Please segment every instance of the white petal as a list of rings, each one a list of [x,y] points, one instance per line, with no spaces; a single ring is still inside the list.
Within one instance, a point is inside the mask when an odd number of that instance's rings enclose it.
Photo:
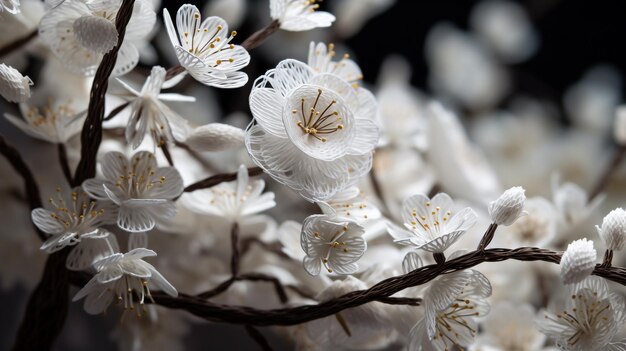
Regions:
[[[158,95],[158,99],[160,100],[167,101],[190,102],[195,102],[196,98],[193,96],[189,96],[173,93],[163,93]]]
[[[49,234],[55,234],[62,233],[66,228],[57,220],[52,217],[54,213],[48,210],[42,208],[38,208],[31,212],[31,218],[34,224],[42,231]]]
[[[159,180],[145,195],[155,199],[173,199],[178,197],[182,194],[184,187],[182,179],[177,169],[173,167],[165,167],[156,169],[153,178]]]
[[[258,122],[265,131],[279,137],[286,137],[286,131],[283,122],[282,111],[284,98],[273,89],[271,88],[254,88],[250,94],[249,103],[252,114],[257,122]]]
[[[423,266],[423,262],[421,258],[417,252],[412,251],[412,252],[407,253],[404,258],[402,263],[403,271],[405,274],[415,270],[422,267]]]
[[[303,265],[305,269],[310,275],[315,276],[319,275],[321,270],[321,259],[316,257],[314,257],[306,256],[303,260]]]
[[[107,243],[107,239],[101,239],[85,238],[71,250],[66,262],[66,268],[75,271],[81,271],[90,268],[94,263],[96,261],[111,254],[109,247]]]
[[[155,218],[153,218],[152,213],[148,208],[135,206],[123,206],[120,207],[117,224],[122,229],[131,232],[145,232],[153,229],[156,224]]]
[[[164,278],[153,266],[151,271],[152,275],[150,281],[152,283],[164,292],[169,295],[174,297],[178,296],[178,293],[175,287]]]
[[[98,282],[103,284],[114,281],[119,279],[123,276],[124,272],[118,264],[109,265],[104,267],[101,271],[97,273],[95,277],[97,278]]]
[[[308,83],[313,76],[313,72],[309,66],[296,60],[291,59],[287,59],[278,63],[274,71],[273,77],[267,77],[275,91],[283,96],[287,96],[294,89],[304,84]]]
[[[98,200],[110,200],[104,188],[102,181],[97,179],[88,179],[83,182],[82,187],[85,192],[91,197]]]

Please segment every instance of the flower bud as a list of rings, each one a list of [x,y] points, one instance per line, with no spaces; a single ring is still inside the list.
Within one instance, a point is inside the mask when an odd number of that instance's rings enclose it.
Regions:
[[[596,226],[599,235],[609,250],[621,250],[624,246],[624,242],[626,238],[626,211],[621,208],[617,208],[604,217],[601,227]]]
[[[34,84],[28,76],[24,76],[17,70],[10,66],[4,64],[0,64],[0,95],[10,102],[14,102],[19,103],[27,101],[31,97],[30,86]]]
[[[496,200],[489,204],[488,209],[492,222],[496,224],[506,226],[510,225],[518,219],[522,214],[526,198],[524,188],[517,186],[519,187],[513,187],[507,190]]]
[[[615,141],[620,145],[626,145],[626,105],[622,105],[617,108],[614,123],[613,130]]]
[[[593,241],[585,239],[576,240],[569,244],[561,259],[560,263],[561,273],[560,271],[561,278],[564,284],[572,284],[579,283],[590,275],[593,271],[595,267],[597,255],[593,245]]]
[[[186,141],[187,145],[196,150],[201,152],[208,151],[210,152],[221,151],[244,145],[245,132],[241,129],[226,124],[216,123],[212,123],[198,127],[193,130]]]

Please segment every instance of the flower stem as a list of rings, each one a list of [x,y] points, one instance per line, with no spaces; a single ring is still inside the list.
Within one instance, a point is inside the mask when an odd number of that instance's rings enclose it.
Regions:
[[[484,251],[487,246],[489,245],[493,238],[498,225],[494,223],[490,224],[490,225],[485,233],[482,238],[478,246],[478,250],[480,251]]]
[[[280,28],[280,24],[278,20],[274,20],[264,28],[254,33],[245,40],[241,45],[243,47],[247,50],[252,50],[260,45],[268,38]]]

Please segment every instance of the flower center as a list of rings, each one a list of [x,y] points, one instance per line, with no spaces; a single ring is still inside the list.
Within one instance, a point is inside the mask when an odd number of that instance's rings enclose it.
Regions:
[[[64,226],[69,231],[74,231],[78,234],[86,234],[81,231],[96,229],[89,226],[93,221],[104,214],[104,209],[96,210],[96,201],[90,201],[85,192],[72,192],[70,202],[66,202],[61,193],[61,189],[57,187],[57,199],[49,198],[49,203],[55,207],[55,212],[51,214],[51,217]]]
[[[305,111],[305,98],[301,98],[300,112],[296,109],[292,109],[291,113],[297,116],[299,112],[299,119],[296,124],[304,133],[312,136],[322,142],[326,142],[327,138],[322,135],[331,134],[344,129],[344,125],[340,123],[342,119],[337,111],[332,107],[338,102],[333,99],[324,107],[322,106],[318,106],[323,90],[319,88],[317,95],[312,104],[309,105],[312,106]]]
[[[232,31],[229,37],[225,39],[221,33],[223,30],[223,25],[218,25],[213,28],[199,28],[191,32],[183,32],[183,41],[185,45],[185,49],[190,53],[207,62],[212,56],[224,51],[234,49],[234,45],[230,43],[237,34],[237,31]],[[224,61],[228,61],[230,63],[234,62],[234,58],[222,59],[224,58],[214,60],[213,68],[221,65]],[[200,13],[194,13],[194,28],[197,26],[201,19]]]
[[[442,211],[440,207],[430,208],[432,203],[428,202],[424,205],[429,209],[424,213],[418,213],[416,208],[413,208],[411,212],[412,219],[409,223],[412,229],[417,230],[421,229],[431,235],[431,240],[438,236],[441,232],[445,222],[451,217],[452,213],[451,211]]]

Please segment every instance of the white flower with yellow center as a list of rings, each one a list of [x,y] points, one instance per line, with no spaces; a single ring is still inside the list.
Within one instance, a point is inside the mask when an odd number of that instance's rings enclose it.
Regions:
[[[329,273],[346,274],[350,274],[355,273],[358,269],[358,264],[356,263],[364,253],[367,247],[366,241],[362,238],[365,229],[353,221],[339,221],[325,215],[313,215],[306,218],[302,227],[300,244],[307,256],[303,259],[303,264],[306,271],[313,276],[319,275],[323,264]]]
[[[44,42],[58,57],[69,70],[89,76],[95,74],[103,55],[107,53],[117,45],[119,35],[115,26],[116,19],[122,0],[93,1],[67,0],[47,12],[42,19],[39,28],[39,33]],[[113,75],[122,75],[130,71],[137,65],[139,58],[139,52],[134,43],[143,40],[151,31],[156,21],[156,15],[152,8],[151,2],[146,0],[135,0],[132,16],[126,28],[124,41],[119,50]]]
[[[325,73],[317,74],[306,64],[293,60],[285,60],[256,80],[250,95],[250,106],[255,122],[247,128],[246,145],[253,160],[277,181],[299,192],[302,196],[311,201],[325,201],[338,192],[352,185],[371,169],[372,151],[378,140],[378,129],[374,123],[376,103],[371,93],[364,89],[355,89],[347,82],[336,75]]]
[[[220,17],[209,17],[202,21],[200,13],[196,6],[185,4],[178,9],[175,28],[168,10],[164,9],[163,14],[166,28],[180,64],[193,78],[206,85],[221,88],[236,88],[245,85],[248,80],[247,74],[239,71],[248,65],[250,57],[247,51],[241,46],[230,43],[236,35],[236,31],[228,32],[228,24]]]
[[[177,290],[150,264],[142,260],[146,257],[157,256],[154,251],[143,248],[136,248],[124,254],[116,253],[96,261],[93,265],[98,272],[74,297],[73,302],[86,297],[84,308],[89,314],[98,314],[103,312],[115,299],[118,303],[123,304],[124,310],[135,310],[138,317],[142,315],[146,298],[153,302],[150,290],[151,284],[171,296],[178,296]]]
[[[173,201],[183,193],[183,181],[177,170],[172,167],[158,167],[154,156],[151,152],[142,151],[137,153],[129,160],[121,152],[110,152],[103,157],[102,164],[102,170],[105,180],[89,179],[83,183],[84,190],[91,196],[99,200],[109,200],[119,207],[117,223],[121,229],[131,232],[143,232],[151,230],[156,224],[158,220],[165,220],[173,217],[176,213],[176,206]]]
[[[581,351],[622,350],[626,347],[626,343],[621,342],[615,343],[611,342],[616,335],[621,330],[626,318],[626,306],[622,296],[609,292],[606,282],[600,277],[590,277],[579,283],[570,286],[571,297],[566,300],[564,309],[556,312],[544,311],[537,320],[538,329],[548,336],[555,339],[558,347],[562,350]]]
[[[354,61],[350,59],[348,54],[344,54],[341,59],[337,61],[332,61],[336,54],[333,43],[328,44],[311,42],[309,47],[308,64],[316,73],[330,73],[338,76],[353,85],[356,89],[363,77],[360,67]]]
[[[126,141],[135,149],[140,145],[147,133],[151,134],[155,144],[162,145],[183,139],[186,133],[187,122],[162,102],[165,101],[173,101],[194,102],[195,98],[178,94],[170,93],[161,93],[161,89],[166,86],[166,71],[163,67],[154,66],[141,91],[137,91],[123,81],[118,80],[125,88],[131,92],[133,96],[130,100],[130,106],[131,110],[130,117],[126,130]]]
[[[65,143],[73,136],[79,133],[82,129],[84,122],[85,114],[74,111],[70,102],[55,104],[50,103],[40,109],[26,104],[20,104],[19,108],[24,119],[5,113],[5,118],[14,125],[32,137],[52,143]]]
[[[316,11],[319,7],[316,0],[270,0],[270,15],[273,20],[279,21],[281,29],[289,31],[305,31],[322,27],[329,27],[335,20],[335,16],[327,12],[321,11]]]
[[[67,246],[75,245],[84,238],[106,237],[108,233],[98,228],[103,225],[113,223],[117,213],[115,209],[106,202],[94,201],[79,187],[63,193],[58,187],[56,198],[49,198],[49,203],[55,209],[51,210],[40,208],[32,210],[31,219],[38,228],[51,236],[42,244],[41,249],[50,253],[60,250]]]
[[[453,202],[449,195],[440,192],[431,199],[421,194],[412,196],[406,199],[403,206],[402,216],[406,230],[390,223],[388,230],[395,242],[405,245],[413,245],[420,249],[435,253],[442,253],[448,248],[477,221],[477,216],[471,208],[467,207],[457,213],[452,213]]]

